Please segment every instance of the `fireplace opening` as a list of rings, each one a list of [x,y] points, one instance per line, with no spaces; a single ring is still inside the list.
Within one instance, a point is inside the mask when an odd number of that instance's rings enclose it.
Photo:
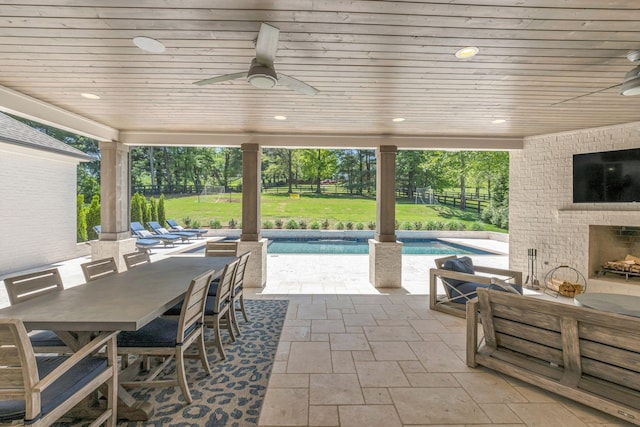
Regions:
[[[616,278],[625,281],[634,281],[640,283],[640,227],[624,226],[606,226],[590,225],[589,230],[589,278],[605,276],[612,279]]]

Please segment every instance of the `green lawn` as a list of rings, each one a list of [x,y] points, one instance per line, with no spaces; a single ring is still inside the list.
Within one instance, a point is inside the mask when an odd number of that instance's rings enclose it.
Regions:
[[[320,222],[325,219],[330,221],[330,229],[334,229],[337,222],[363,223],[366,229],[369,221],[375,221],[376,211],[376,203],[374,199],[350,196],[303,195],[298,199],[291,199],[285,194],[263,194],[261,198],[261,222],[280,219],[285,223],[290,219],[306,221],[308,225],[315,221]],[[197,196],[167,198],[165,202],[166,217],[175,219],[181,224],[186,217],[199,221],[201,226],[208,226],[211,220],[218,220],[226,227],[230,219],[241,222],[241,193],[224,194],[216,201],[215,197],[209,202],[199,202]],[[430,221],[448,222],[459,221],[465,224],[467,229],[471,229],[471,224],[478,221],[477,215],[447,207],[417,204],[407,201],[399,201],[396,205],[396,220],[400,223],[419,221],[424,224]],[[485,224],[483,229],[494,231],[506,231],[490,224]]]

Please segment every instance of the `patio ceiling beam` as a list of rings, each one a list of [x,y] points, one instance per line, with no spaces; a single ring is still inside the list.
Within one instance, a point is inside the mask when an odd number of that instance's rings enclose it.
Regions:
[[[118,130],[80,115],[48,103],[38,99],[2,86],[0,86],[0,110],[10,114],[38,122],[64,130],[101,141],[117,141],[119,136]]]
[[[311,147],[334,148],[375,148],[381,145],[394,145],[401,149],[454,149],[477,150],[515,150],[523,148],[523,138],[510,137],[450,136],[419,136],[373,135],[326,134],[313,135],[300,133],[280,134],[252,133],[178,132],[124,131],[120,131],[120,142],[130,145],[141,146],[229,146],[238,147],[246,143],[256,143],[263,147],[281,147],[294,148]]]

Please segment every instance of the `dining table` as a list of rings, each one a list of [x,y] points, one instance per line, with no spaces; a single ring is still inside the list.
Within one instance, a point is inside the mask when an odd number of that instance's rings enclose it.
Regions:
[[[219,277],[227,264],[237,258],[233,257],[205,257],[201,255],[187,254],[173,256],[81,285],[31,299],[12,306],[0,309],[0,318],[13,318],[22,320],[27,330],[53,330],[73,350],[78,348],[91,339],[96,333],[108,331],[134,331],[141,328],[181,301],[189,286],[192,279],[214,269],[213,279]],[[154,406],[149,402],[139,401],[120,385],[118,392],[118,418],[134,421],[148,420],[154,414]]]

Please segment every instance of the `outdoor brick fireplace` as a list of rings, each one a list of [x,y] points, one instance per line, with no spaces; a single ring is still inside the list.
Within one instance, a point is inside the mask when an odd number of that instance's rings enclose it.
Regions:
[[[602,265],[609,261],[613,261],[624,260],[627,255],[631,255],[640,258],[640,227],[630,226],[615,226],[589,225],[589,278],[598,276],[602,277]],[[629,276],[630,284],[640,284],[640,275],[632,271]],[[617,278],[627,279],[622,271],[618,274],[611,272],[606,272],[605,276],[612,279]]]

